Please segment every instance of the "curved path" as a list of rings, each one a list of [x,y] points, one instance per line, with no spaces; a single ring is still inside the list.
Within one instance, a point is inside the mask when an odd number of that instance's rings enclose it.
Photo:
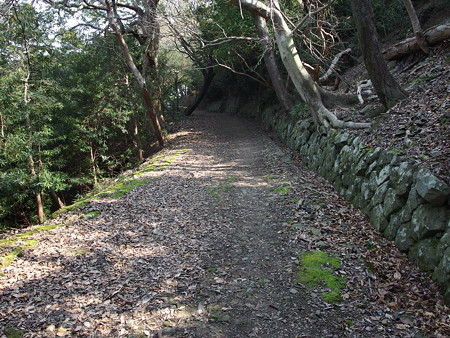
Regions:
[[[363,217],[338,197],[325,182],[304,168],[296,166],[253,121],[219,114],[197,113],[175,137],[162,156],[171,159],[172,163],[161,170],[142,173],[150,182],[119,198],[104,198],[93,201],[78,212],[54,220],[68,225],[36,233],[33,238],[40,242],[37,246],[26,250],[0,277],[0,334],[10,327],[19,328],[28,337],[57,336],[104,337],[365,337],[412,336],[418,332],[411,319],[381,304],[373,303],[370,273],[359,256],[356,244],[347,243],[341,225],[347,221],[349,230],[365,222]],[[329,305],[321,299],[321,287],[307,287],[296,282],[300,253],[320,248],[342,258],[343,266],[334,273],[346,276],[347,286],[343,291],[344,302]],[[341,242],[330,242],[334,230],[344,235]],[[94,210],[101,211],[98,216],[91,218],[81,215]]]

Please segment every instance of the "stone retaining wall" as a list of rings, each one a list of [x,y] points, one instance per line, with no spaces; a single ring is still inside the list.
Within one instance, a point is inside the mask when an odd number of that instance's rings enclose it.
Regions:
[[[450,187],[444,182],[433,175],[428,169],[419,167],[415,164],[400,158],[395,151],[363,147],[359,138],[344,131],[318,129],[311,120],[293,121],[288,118],[276,116],[271,108],[267,108],[261,112],[261,120],[276,132],[285,144],[302,155],[303,162],[311,169],[329,180],[340,194],[367,214],[374,227],[395,243],[400,250],[408,253],[410,259],[424,271],[431,272],[433,277],[444,289],[446,303],[450,304]]]

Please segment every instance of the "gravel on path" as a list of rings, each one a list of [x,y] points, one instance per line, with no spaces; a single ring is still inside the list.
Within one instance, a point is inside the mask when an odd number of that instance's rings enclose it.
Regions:
[[[234,116],[197,112],[172,139],[163,156],[172,157],[172,163],[160,171],[145,172],[141,176],[150,181],[119,198],[99,198],[77,211],[52,221],[67,224],[49,231],[36,232],[32,237],[38,244],[25,250],[0,276],[0,336],[15,327],[29,337],[77,336],[82,337],[413,337],[423,332],[444,336],[449,333],[448,326],[427,326],[429,322],[445,323],[450,313],[442,305],[425,319],[399,307],[401,299],[391,290],[392,295],[381,295],[375,287],[379,279],[361,253],[364,245],[384,249],[389,245],[372,232],[368,236],[374,241],[364,244],[349,242],[350,233],[359,233],[367,224],[365,217],[341,199],[326,182],[300,165],[296,165],[253,121]],[[300,253],[320,249],[342,259],[342,266],[333,273],[346,278],[342,302],[329,304],[320,295],[327,290],[323,285],[311,287],[296,282]],[[403,265],[396,273],[414,268],[397,252]],[[422,287],[435,288],[430,280],[420,274]],[[95,218],[82,216],[91,211],[99,211]]]

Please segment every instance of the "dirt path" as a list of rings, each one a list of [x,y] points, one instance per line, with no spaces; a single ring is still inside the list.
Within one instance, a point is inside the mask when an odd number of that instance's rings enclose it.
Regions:
[[[148,171],[141,175],[152,180],[120,198],[103,198],[91,202],[81,212],[100,211],[97,217],[80,217],[80,212],[54,222],[64,222],[68,225],[32,235],[40,244],[26,250],[0,276],[0,334],[12,327],[20,329],[27,337],[56,336],[111,337],[364,337],[413,336],[419,332],[412,315],[374,302],[371,276],[355,245],[344,240],[333,244],[329,240],[343,219],[347,219],[349,231],[365,219],[339,198],[332,206],[326,198],[336,198],[331,188],[310,172],[298,167],[252,122],[241,118],[215,114],[200,113],[188,122],[184,130],[177,134],[165,156],[173,162],[161,171]],[[347,277],[347,287],[343,291],[344,302],[329,305],[321,299],[321,288],[308,288],[295,282],[299,253],[319,248],[343,258],[343,265],[336,273]]]

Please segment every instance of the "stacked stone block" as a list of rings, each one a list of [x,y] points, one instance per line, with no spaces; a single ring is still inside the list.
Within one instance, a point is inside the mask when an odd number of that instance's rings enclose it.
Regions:
[[[446,304],[450,304],[450,187],[426,168],[401,158],[396,150],[385,150],[378,148],[365,148],[359,138],[344,131],[319,129],[311,120],[294,121],[286,117],[274,116],[272,111],[263,111],[261,117],[264,123],[270,126],[281,138],[285,144],[302,155],[303,162],[311,169],[328,179],[339,193],[367,214],[375,228],[389,239],[395,241],[396,246],[402,251],[407,252],[409,257],[421,270],[431,272],[434,279],[443,287]]]

